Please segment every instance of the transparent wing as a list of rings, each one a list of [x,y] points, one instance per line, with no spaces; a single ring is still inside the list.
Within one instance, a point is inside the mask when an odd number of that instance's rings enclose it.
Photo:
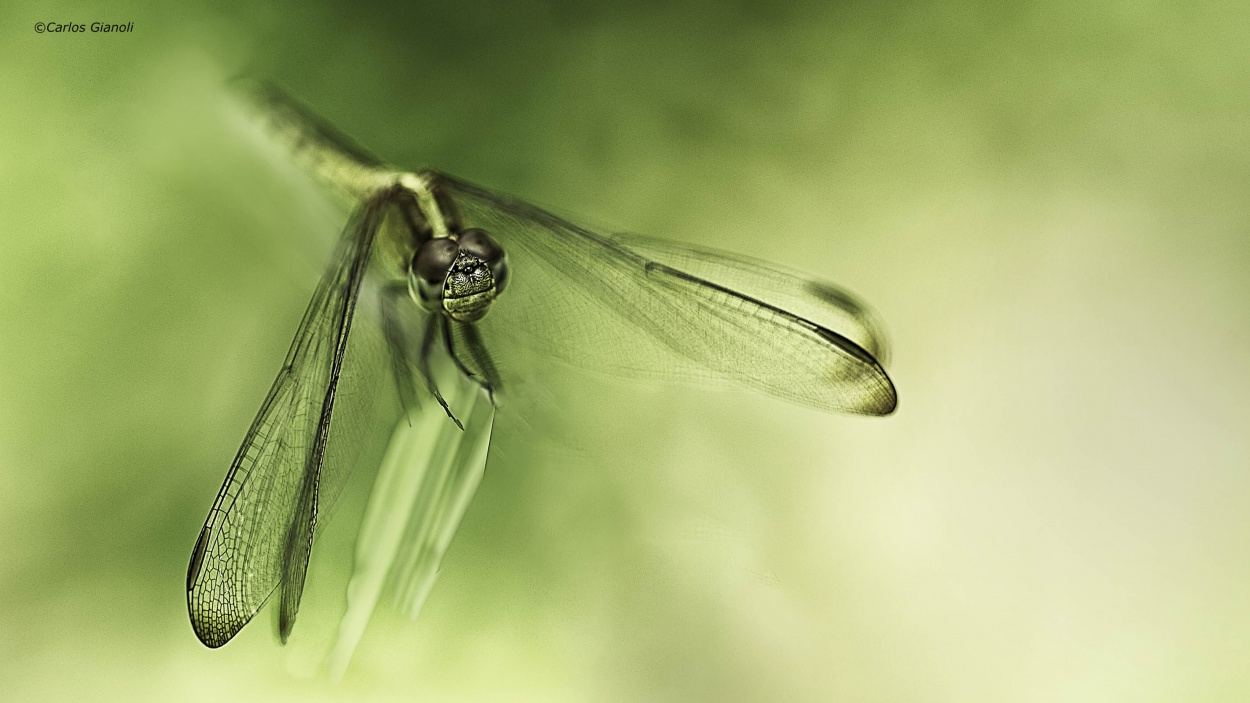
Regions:
[[[741,294],[783,309],[827,329],[837,331],[873,356],[883,367],[888,365],[888,341],[881,324],[873,312],[854,295],[830,283],[813,279],[802,273],[739,255],[629,233],[612,235],[613,240],[631,250],[655,261],[733,290]]]
[[[466,225],[486,229],[498,239],[509,256],[510,282],[478,327],[504,385],[531,378],[556,361],[586,368],[646,377],[726,378],[817,409],[876,415],[890,414],[896,406],[895,388],[878,360],[887,350],[882,332],[866,309],[852,297],[832,285],[741,257],[634,236],[607,237],[590,232],[522,201],[440,174]]]
[[[388,197],[382,193],[361,207],[349,223],[329,267],[319,283],[277,377],[234,460],[192,552],[187,581],[189,615],[197,636],[209,647],[222,646],[248,622],[281,584],[280,635],[285,642],[298,609],[321,498],[321,478],[335,399],[354,312],[375,237],[386,209]]]

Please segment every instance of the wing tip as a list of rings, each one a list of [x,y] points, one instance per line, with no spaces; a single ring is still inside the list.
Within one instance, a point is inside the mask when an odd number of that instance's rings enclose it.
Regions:
[[[207,624],[192,616],[191,621],[192,628],[196,636],[204,646],[210,649],[218,649],[230,641],[238,631],[238,628],[232,631],[216,629],[206,626]]]
[[[284,608],[280,613],[278,627],[278,636],[281,645],[286,645],[293,630],[295,617],[294,614],[288,615]]]
[[[231,638],[219,638],[207,637],[197,631],[197,636],[204,646],[210,649],[217,649],[229,642]]]
[[[891,415],[898,409],[898,397],[896,388],[892,380],[878,364],[877,366],[879,387],[877,392],[870,394],[864,403],[854,410],[860,414],[883,417]]]
[[[885,417],[894,414],[897,409],[898,403],[897,395],[891,386],[891,392],[883,399],[880,405],[873,409],[872,415]]]
[[[875,414],[879,416],[887,416],[891,415],[897,410],[898,404],[898,399],[897,390],[892,380],[882,369],[882,375],[886,392],[884,393],[879,406]]]

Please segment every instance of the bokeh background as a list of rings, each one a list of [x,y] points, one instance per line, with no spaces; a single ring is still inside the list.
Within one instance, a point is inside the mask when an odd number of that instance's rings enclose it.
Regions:
[[[1237,701],[1250,697],[1250,197],[1250,6],[1236,2],[657,3],[145,3],[7,2],[0,15],[0,700],[765,701]],[[432,165],[601,224],[736,251],[811,271],[856,291],[877,309],[890,329],[901,409],[887,420],[824,415],[743,391],[675,389],[575,374],[552,381],[571,392],[543,422],[501,415],[485,479],[418,622],[379,612],[344,680],[331,684],[318,664],[332,636],[364,485],[347,494],[315,552],[305,609],[290,646],[277,647],[267,613],[221,651],[203,649],[188,626],[183,589],[188,554],[225,471],[279,364],[346,210],[241,128],[221,86],[240,71],[276,79],[379,154],[404,165]],[[131,35],[35,34],[34,22],[134,22]]]

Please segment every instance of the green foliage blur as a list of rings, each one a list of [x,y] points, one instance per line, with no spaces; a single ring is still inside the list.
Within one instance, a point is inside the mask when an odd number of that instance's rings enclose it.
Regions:
[[[548,3],[40,2],[16,1],[0,10],[0,701],[430,700],[547,701],[1238,701],[1250,696],[1250,305],[1250,55],[1244,2]],[[239,73],[275,79],[369,148],[398,164],[434,166],[601,225],[727,249],[820,274],[869,300],[890,329],[900,410],[886,420],[822,415],[740,390],[671,388],[574,373],[554,379],[542,412],[501,414],[486,475],[419,621],[380,611],[342,682],[328,683],[319,663],[334,632],[369,470],[342,501],[315,551],[305,608],[290,646],[278,647],[267,611],[221,651],[202,648],[187,623],[183,588],[190,549],[233,455],[272,380],[347,210],[245,129],[222,86]],[[35,33],[35,22],[134,22],[131,34]]]

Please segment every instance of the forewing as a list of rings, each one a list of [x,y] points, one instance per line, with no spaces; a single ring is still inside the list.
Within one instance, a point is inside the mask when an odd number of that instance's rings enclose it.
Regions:
[[[866,351],[883,366],[887,366],[889,357],[888,340],[882,325],[870,308],[851,293],[831,283],[813,278],[801,272],[736,254],[629,233],[612,235],[614,241],[649,259],[787,311],[826,329],[836,331]]]
[[[365,204],[352,218],[328,268],[315,291],[277,378],[244,440],[195,545],[188,572],[188,609],[195,633],[208,647],[218,647],[228,641],[253,617],[279,585],[284,585],[281,619],[284,640],[294,620],[317,519],[321,473],[337,387],[356,303],[374,239],[387,205],[385,193]]]
[[[509,256],[510,282],[478,327],[499,368],[505,388],[514,379],[527,380],[555,359],[580,367],[647,377],[727,378],[795,402],[821,409],[875,415],[890,414],[896,405],[895,389],[876,356],[885,352],[884,336],[862,305],[836,287],[740,257],[634,237],[605,237],[521,201],[447,176],[440,176],[467,226],[486,228],[499,240]]]

